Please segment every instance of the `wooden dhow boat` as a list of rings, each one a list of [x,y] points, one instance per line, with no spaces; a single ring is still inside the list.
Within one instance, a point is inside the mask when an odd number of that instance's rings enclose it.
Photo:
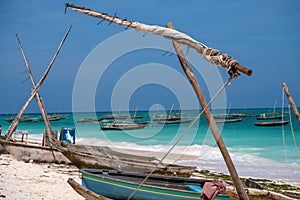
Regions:
[[[196,78],[186,59],[180,44],[184,44],[191,48],[193,48],[209,62],[214,65],[218,66],[222,66],[228,69],[228,74],[231,76],[221,89],[221,90],[230,83],[232,79],[240,76],[239,71],[248,75],[252,75],[252,70],[241,65],[231,57],[207,46],[195,40],[189,36],[174,29],[171,24],[167,24],[167,28],[139,23],[140,22],[132,22],[126,19],[123,19],[116,16],[111,16],[105,13],[99,12],[82,7],[67,3],[65,6],[75,11],[79,12],[108,21],[108,22],[117,24],[117,25],[135,29],[135,30],[147,33],[159,35],[171,39],[181,65],[191,84],[196,94],[205,116],[207,122],[219,148],[237,189],[238,196],[242,200],[247,200],[248,198],[243,188],[242,184],[222,138],[214,120],[209,109],[207,109],[210,103],[207,104],[204,96]]]
[[[210,63],[228,68],[228,72],[231,76],[224,87],[229,84],[232,78],[236,78],[240,75],[238,71],[249,75],[253,74],[251,70],[242,66],[236,61],[229,56],[223,54],[218,51],[207,47],[203,44],[184,34],[178,31],[171,30],[172,26],[168,26],[168,28],[148,25],[137,22],[132,22],[126,19],[119,18],[115,15],[111,16],[106,13],[99,12],[82,7],[70,4],[66,4],[66,6],[75,11],[79,12],[108,21],[110,23],[114,23],[128,28],[132,28],[138,31],[152,34],[156,34],[171,39],[174,45],[177,54],[183,69],[192,85],[196,93],[204,113],[206,119],[214,136],[226,163],[231,176],[235,185],[236,186],[229,191],[234,194],[233,199],[239,199],[243,200],[252,199],[278,199],[282,200],[284,199],[288,200],[293,199],[285,196],[268,191],[256,192],[253,193],[251,189],[245,189],[240,180],[223,141],[212,116],[209,109],[205,109],[211,104],[207,104],[205,99],[192,70],[188,65],[179,44],[185,44],[194,49],[206,59]],[[106,179],[99,178],[95,178],[95,180],[102,181]],[[142,190],[136,190],[137,185],[133,189],[138,192]],[[98,199],[108,199],[102,196]],[[95,176],[91,176],[93,182]],[[97,190],[101,190],[101,188],[97,186]],[[123,187],[126,188],[128,184]],[[104,190],[99,192],[105,192]],[[147,197],[144,199],[148,199],[148,195]]]

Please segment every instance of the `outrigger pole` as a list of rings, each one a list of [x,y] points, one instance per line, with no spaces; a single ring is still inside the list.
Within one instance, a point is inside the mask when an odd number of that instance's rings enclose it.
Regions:
[[[294,112],[297,118],[299,123],[300,123],[300,115],[298,111],[297,107],[291,95],[287,86],[285,82],[282,84],[282,88],[283,87],[289,102],[292,106]]]
[[[53,65],[55,60],[59,53],[61,48],[65,41],[70,31],[72,26],[70,26],[67,31],[59,46],[50,63],[45,72],[39,81],[35,86],[31,92],[29,97],[17,115],[14,119],[7,131],[5,135],[6,139],[9,140],[11,136],[16,129],[18,125],[20,119],[22,115],[32,99],[36,94],[40,88],[48,74]]]
[[[238,195],[241,200],[248,200],[248,197],[240,180],[237,172],[231,158],[229,154],[222,138],[216,125],[216,123],[209,109],[206,109],[207,105],[207,103],[200,86],[195,76],[193,71],[188,63],[182,48],[180,44],[177,42],[173,40],[172,42],[178,58],[180,62],[182,68],[190,82],[196,94],[204,113],[207,122],[213,135],[220,150],[224,159],[231,176],[236,188]],[[171,23],[168,23],[167,26],[169,28],[174,29],[174,28]]]

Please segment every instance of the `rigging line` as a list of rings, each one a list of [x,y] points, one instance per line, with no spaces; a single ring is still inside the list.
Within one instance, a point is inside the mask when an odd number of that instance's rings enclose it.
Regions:
[[[284,88],[282,88],[282,139],[284,150],[285,160],[287,163],[287,156],[286,149],[285,138],[284,127],[283,123],[284,117],[283,119],[284,107]]]
[[[22,81],[22,85],[23,84],[29,80],[30,79],[29,75],[25,80]]]
[[[185,56],[188,56],[190,49],[190,47],[188,45],[186,51]]]
[[[201,116],[204,112],[213,102],[219,95],[224,89],[230,83],[233,78],[234,77],[230,77],[222,86],[213,97],[206,105],[198,115],[186,129],[180,136],[173,145],[168,151],[159,161],[156,166],[157,166],[163,162],[163,161],[170,153],[181,140],[187,133],[192,127],[200,118]],[[127,199],[127,200],[131,199],[131,198],[135,193],[145,182],[153,173],[156,169],[157,168],[155,168],[150,171],[150,172],[145,178],[138,186],[138,187],[134,189],[134,190]]]
[[[290,104],[288,104],[289,115],[290,119],[290,123],[292,134],[293,139],[295,147],[297,154],[299,160],[300,158],[300,156],[296,141],[295,134],[294,136],[294,131],[292,123],[292,119],[291,114]]]
[[[170,52],[171,52],[172,48],[173,50],[173,45],[168,51],[164,51],[166,52],[161,56],[164,56]]]

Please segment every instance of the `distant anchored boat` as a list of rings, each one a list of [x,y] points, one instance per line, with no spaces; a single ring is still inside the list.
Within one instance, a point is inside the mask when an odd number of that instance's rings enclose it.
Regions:
[[[103,118],[99,117],[97,118],[85,118],[79,119],[75,122],[81,123],[82,122],[98,122],[103,120]]]
[[[100,129],[103,130],[131,130],[144,128],[147,124],[145,123],[141,123],[125,122],[112,122],[112,123],[105,125],[101,125]]]
[[[280,126],[289,124],[289,121],[271,121],[267,122],[255,122],[254,125],[257,126],[270,126],[268,127],[273,126]]]
[[[188,119],[182,120],[184,119],[180,119],[178,120],[168,120],[162,121],[164,120],[158,121],[156,122],[159,124],[177,124],[184,123],[188,123],[192,121],[192,119]]]
[[[231,118],[227,118],[229,119],[216,119],[215,122],[218,123],[228,123],[239,122],[243,120],[240,118],[235,118],[237,119]]]
[[[258,120],[270,120],[277,119],[281,119],[284,117],[281,115],[276,115],[272,114],[274,115],[270,115],[263,113],[265,114],[261,114],[257,117],[255,118]]]
[[[167,121],[176,121],[181,120],[181,115],[174,115],[171,114],[167,115],[154,115],[150,116],[151,120],[154,121],[158,122],[160,121],[164,121],[162,122]]]
[[[41,121],[37,118],[30,118],[27,116],[22,116],[19,120],[19,122],[36,122]],[[10,123],[14,121],[13,120],[16,118],[14,117],[9,118],[6,119],[4,120]]]

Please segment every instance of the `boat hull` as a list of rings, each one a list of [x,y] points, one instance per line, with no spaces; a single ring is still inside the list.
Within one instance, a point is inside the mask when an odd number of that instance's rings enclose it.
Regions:
[[[145,124],[128,124],[130,125],[126,124],[112,124],[114,125],[101,126],[100,129],[103,130],[130,130],[141,129],[145,127],[147,125]]]
[[[243,121],[241,120],[243,119],[239,118],[237,119],[216,119],[215,122],[218,123],[231,123]]]
[[[281,126],[289,124],[289,121],[280,121],[276,122],[255,122],[254,125],[257,126],[264,126],[268,127],[277,126]]]
[[[118,152],[113,150],[108,147],[95,146],[87,145],[74,145],[63,142],[62,141],[61,145],[65,150],[61,149],[62,153],[77,167],[80,169],[83,168],[110,169],[129,171],[134,171],[142,173],[147,173],[153,170],[158,174],[167,174],[171,175],[175,172],[180,175],[185,176],[189,176],[195,171],[196,167],[185,166],[164,164],[157,165],[158,163],[158,159],[154,157],[140,156]]]
[[[284,117],[280,116],[272,116],[270,117],[258,117],[255,119],[260,120],[270,120],[277,119],[281,119]]]
[[[178,124],[185,123],[189,123],[193,120],[187,119],[189,120],[173,120],[161,121],[157,121],[158,124]]]
[[[82,185],[88,189],[98,194],[109,198],[116,199],[127,199],[135,190],[135,192],[131,199],[136,200],[140,200],[144,199],[151,200],[164,199],[177,200],[186,199],[184,200],[200,199],[201,193],[197,192],[190,191],[186,189],[172,188],[172,186],[179,187],[178,185],[189,184],[188,179],[181,178],[175,177],[167,177],[157,178],[157,176],[153,180],[150,176],[144,185],[137,190],[136,189],[146,175],[133,175],[132,173],[114,172],[107,172],[100,170],[97,171],[93,170],[91,171],[97,172],[92,174],[89,169],[81,169],[82,175]],[[231,199],[228,197],[223,197],[219,196],[215,199]],[[198,180],[199,185],[205,183]],[[156,184],[151,186],[151,183]]]

